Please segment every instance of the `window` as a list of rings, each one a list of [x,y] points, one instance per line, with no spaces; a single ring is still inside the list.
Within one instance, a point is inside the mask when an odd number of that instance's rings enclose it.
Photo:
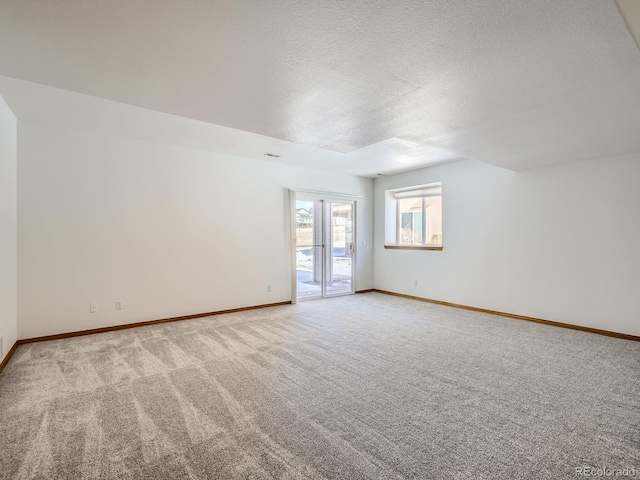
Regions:
[[[417,248],[438,250],[442,249],[442,183],[436,183],[386,191],[385,247],[390,248]]]

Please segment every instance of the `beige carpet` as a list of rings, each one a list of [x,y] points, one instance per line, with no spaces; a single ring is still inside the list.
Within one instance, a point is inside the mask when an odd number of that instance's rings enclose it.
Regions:
[[[372,293],[21,346],[0,377],[0,478],[101,478],[256,478],[303,478],[546,479],[575,478],[575,467],[635,468],[640,477],[640,343],[557,328]]]

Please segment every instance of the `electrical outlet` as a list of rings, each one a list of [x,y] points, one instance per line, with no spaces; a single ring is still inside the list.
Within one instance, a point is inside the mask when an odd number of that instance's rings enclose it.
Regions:
[[[267,287],[267,292],[270,293],[271,293],[271,285],[268,284]]]
[[[116,300],[115,305],[116,310],[123,310],[123,301],[121,300]]]
[[[418,279],[414,280],[413,284],[414,286],[418,286],[418,280],[416,280]]]
[[[90,313],[96,313],[98,311],[98,307],[97,302],[91,302],[90,305]]]

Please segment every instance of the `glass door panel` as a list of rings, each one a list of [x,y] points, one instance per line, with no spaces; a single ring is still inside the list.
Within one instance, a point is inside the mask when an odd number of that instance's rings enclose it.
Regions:
[[[325,232],[327,249],[325,292],[326,296],[352,293],[353,261],[353,202],[326,202]]]
[[[308,298],[319,297],[323,296],[322,273],[323,245],[322,240],[323,236],[322,229],[322,201],[314,200],[304,200],[296,199],[296,270],[297,298]]]
[[[354,261],[354,201],[340,201],[309,197],[296,193],[295,204],[295,231],[296,235],[295,250],[295,298],[299,300],[354,293],[353,277]]]

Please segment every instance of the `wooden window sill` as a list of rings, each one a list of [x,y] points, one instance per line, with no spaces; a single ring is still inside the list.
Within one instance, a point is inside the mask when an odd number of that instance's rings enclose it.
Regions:
[[[395,249],[418,250],[423,250],[440,251],[444,250],[442,246],[438,246],[410,245],[384,245],[384,249]]]

